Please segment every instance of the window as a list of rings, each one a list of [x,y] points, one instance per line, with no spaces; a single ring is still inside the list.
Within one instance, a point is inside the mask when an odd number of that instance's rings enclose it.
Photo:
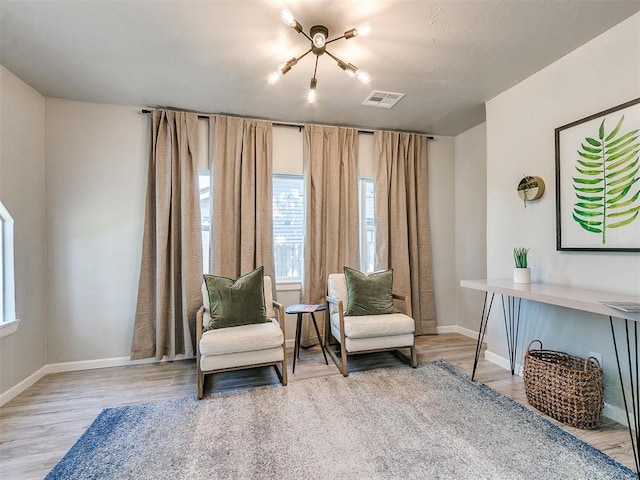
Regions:
[[[301,282],[303,267],[304,226],[304,198],[303,194],[304,184],[302,175],[295,175],[273,174],[273,234],[275,269],[276,282],[285,283]]]
[[[303,175],[273,174],[273,229],[276,281],[280,283],[296,283],[301,282],[304,262],[304,222],[305,214],[303,189],[304,189]],[[374,211],[374,185],[373,178],[367,177],[358,178],[359,199],[360,269],[364,272],[373,272],[375,265],[375,234]]]
[[[210,174],[209,170],[199,170],[199,195],[200,201],[201,223],[202,245],[203,273],[205,274],[209,273],[209,264],[210,244],[211,230],[210,207],[211,198],[210,179]]]
[[[375,241],[375,216],[374,183],[373,178],[367,177],[362,177],[358,179],[359,209],[359,224],[360,246],[360,270],[367,273],[374,271],[375,265],[375,252],[376,248]]]
[[[0,222],[0,269],[2,273],[0,276],[0,292],[3,292],[0,295],[0,323],[4,322],[4,303],[5,305],[4,296],[4,287],[5,281],[4,277],[5,263],[4,259],[5,255],[3,246],[5,242],[3,237],[6,229],[5,224],[4,226],[5,219],[1,217]]]
[[[15,300],[13,242],[13,219],[4,205],[0,201],[0,268],[1,272],[0,279],[0,337],[15,331],[18,323],[15,311]]]

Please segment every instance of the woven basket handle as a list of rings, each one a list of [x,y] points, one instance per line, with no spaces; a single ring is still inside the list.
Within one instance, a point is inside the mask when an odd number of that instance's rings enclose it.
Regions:
[[[584,372],[588,371],[589,363],[589,362],[592,358],[596,363],[597,365],[601,367],[601,366],[597,358],[591,356],[585,359],[584,368]]]
[[[531,346],[534,344],[532,343],[538,342],[540,345],[540,351],[542,351],[543,347],[543,345],[541,341],[537,339],[533,339],[535,340],[531,341],[527,349],[527,351],[531,351]]]

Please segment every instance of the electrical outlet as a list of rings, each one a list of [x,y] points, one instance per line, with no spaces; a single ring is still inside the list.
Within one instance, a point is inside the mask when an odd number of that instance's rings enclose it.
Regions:
[[[601,367],[602,367],[603,363],[602,362],[602,354],[593,352],[589,352],[589,356],[597,359]]]

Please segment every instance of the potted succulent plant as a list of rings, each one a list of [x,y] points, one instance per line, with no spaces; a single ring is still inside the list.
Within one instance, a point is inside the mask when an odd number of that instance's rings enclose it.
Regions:
[[[531,283],[531,271],[528,265],[527,255],[530,249],[526,247],[515,247],[513,253],[515,262],[515,266],[513,270],[513,279],[514,283],[519,283],[524,284]]]

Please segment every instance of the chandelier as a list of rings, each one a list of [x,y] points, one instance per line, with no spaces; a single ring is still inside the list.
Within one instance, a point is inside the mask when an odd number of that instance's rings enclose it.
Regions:
[[[355,66],[340,59],[326,50],[326,46],[330,43],[343,39],[347,39],[368,34],[370,30],[369,24],[364,24],[359,27],[348,30],[341,36],[328,40],[329,32],[328,27],[321,25],[316,25],[311,28],[308,35],[303,29],[302,25],[296,20],[291,12],[285,9],[281,13],[281,18],[283,22],[308,39],[311,43],[311,48],[298,57],[294,57],[285,63],[281,64],[277,70],[268,75],[267,79],[269,84],[273,85],[304,57],[310,53],[316,54],[314,71],[310,84],[307,100],[311,103],[315,103],[316,98],[317,80],[316,76],[317,72],[318,61],[321,55],[326,54],[334,60],[342,70],[344,70],[349,77],[356,77],[364,84],[369,84],[371,80],[370,75],[366,72],[359,69]]]

